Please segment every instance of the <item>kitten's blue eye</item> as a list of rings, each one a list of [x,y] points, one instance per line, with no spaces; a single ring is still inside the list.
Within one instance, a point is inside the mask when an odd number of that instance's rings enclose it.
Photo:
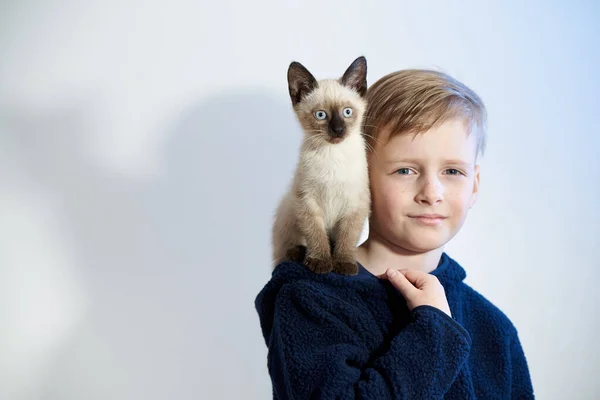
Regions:
[[[349,117],[352,116],[353,111],[352,108],[351,108],[347,107],[349,108],[344,108],[343,110],[343,114],[345,117]]]
[[[327,118],[327,115],[325,111],[319,110],[314,113],[315,117],[319,120],[323,120]]]

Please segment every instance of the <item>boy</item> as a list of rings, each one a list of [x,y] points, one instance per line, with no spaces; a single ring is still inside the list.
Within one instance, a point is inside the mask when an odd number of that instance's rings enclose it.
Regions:
[[[527,362],[515,327],[499,309],[463,282],[466,276],[464,269],[444,252],[444,246],[460,229],[477,196],[479,184],[477,158],[485,148],[486,110],[480,98],[470,89],[446,74],[424,70],[407,70],[390,73],[368,88],[364,130],[369,149],[368,161],[372,200],[368,239],[357,249],[358,275],[314,274],[301,264],[290,262],[280,264],[255,300],[265,342],[269,349],[267,362],[275,399],[417,399],[534,398]]]

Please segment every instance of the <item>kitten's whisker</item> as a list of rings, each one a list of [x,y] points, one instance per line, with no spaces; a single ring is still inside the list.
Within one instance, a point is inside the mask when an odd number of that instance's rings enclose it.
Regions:
[[[371,135],[369,135],[363,132],[362,134],[365,136],[370,138],[378,144],[380,144],[379,140],[374,137]]]
[[[362,126],[365,127],[377,128],[380,126],[376,125],[365,123],[363,121]]]
[[[303,140],[302,145],[306,144],[305,143],[310,146],[314,144],[314,143],[310,142],[316,140],[321,137],[325,137],[327,136],[322,133],[319,133],[319,134],[308,136]]]

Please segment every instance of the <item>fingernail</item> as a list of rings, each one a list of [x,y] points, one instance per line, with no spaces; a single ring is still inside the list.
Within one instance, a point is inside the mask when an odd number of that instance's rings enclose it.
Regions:
[[[397,273],[396,270],[392,269],[390,269],[387,271],[388,277],[394,277],[396,274]]]

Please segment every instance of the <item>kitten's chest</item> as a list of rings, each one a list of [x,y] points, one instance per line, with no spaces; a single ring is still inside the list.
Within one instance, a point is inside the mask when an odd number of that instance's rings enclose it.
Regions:
[[[326,150],[309,154],[305,157],[304,162],[305,172],[306,176],[312,183],[325,189],[339,190],[346,190],[356,187],[361,187],[368,178],[366,156],[362,143],[354,140]]]
[[[325,215],[325,224],[329,228],[343,215],[349,211],[361,205],[366,191],[368,191],[368,176],[365,150],[359,146],[363,143],[349,143],[344,147],[336,148],[313,155],[305,159],[305,188],[318,203]]]

